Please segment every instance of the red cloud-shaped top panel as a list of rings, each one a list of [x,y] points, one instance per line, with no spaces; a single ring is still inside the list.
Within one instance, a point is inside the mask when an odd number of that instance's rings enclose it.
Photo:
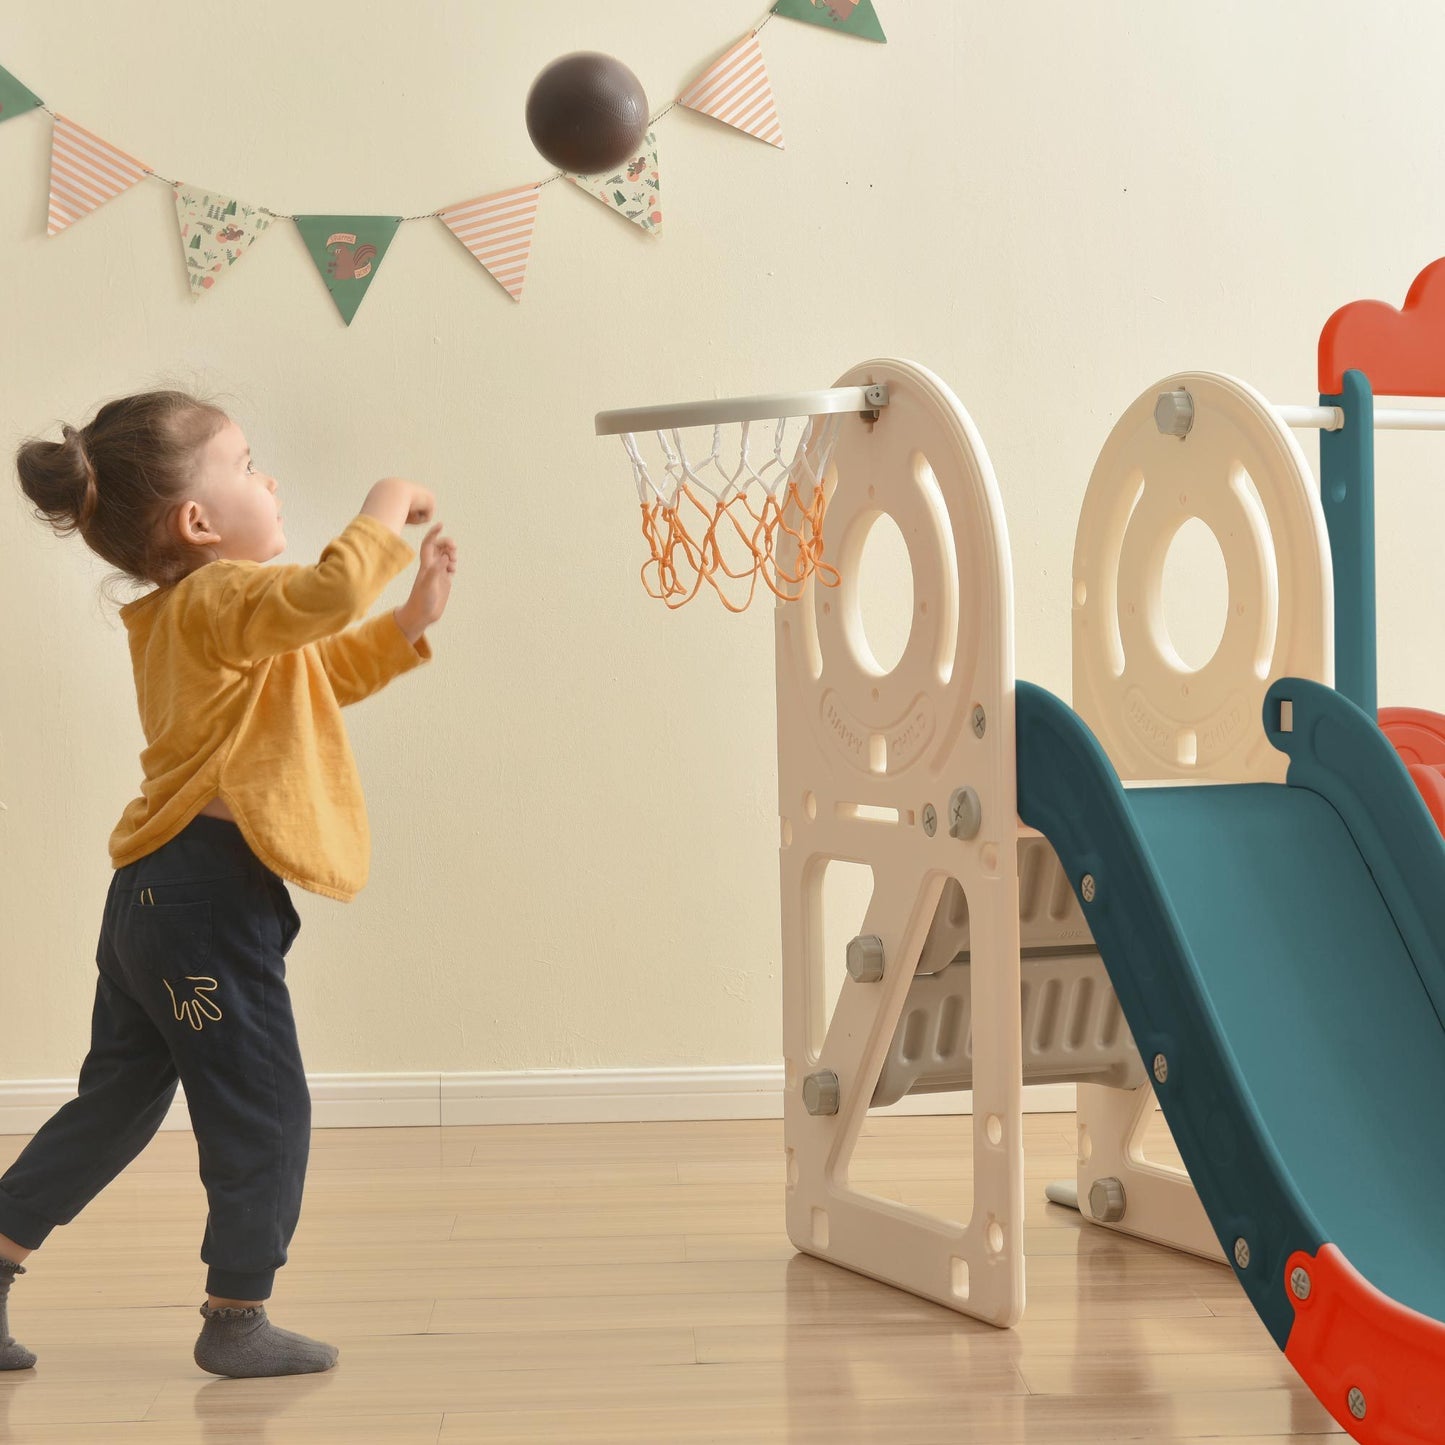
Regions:
[[[1321,333],[1318,353],[1319,389],[1322,394],[1338,394],[1342,389],[1344,371],[1354,369],[1365,373],[1375,394],[1409,396],[1445,397],[1445,257],[1431,263],[1414,279],[1402,309],[1376,300],[1356,301],[1339,308],[1327,321]]]

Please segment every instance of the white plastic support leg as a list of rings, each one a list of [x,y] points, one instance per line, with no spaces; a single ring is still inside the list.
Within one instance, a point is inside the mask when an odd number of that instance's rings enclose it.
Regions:
[[[1017,1322],[1024,1305],[1019,929],[1011,578],[1004,516],[991,464],[974,424],[947,386],[925,369],[902,361],[874,361],[852,369],[838,385],[888,384],[889,404],[874,423],[847,417],[834,454],[826,536],[844,581],[837,591],[810,582],[802,599],[776,610],[788,1230],[795,1247],[1001,1326]],[[963,887],[969,915],[974,1023],[972,1147],[974,1192],[970,1219],[948,1220],[870,1193],[850,1179],[850,1164],[942,891],[950,878]],[[845,979],[826,1030],[821,893],[823,872],[831,859],[867,864],[874,872],[875,890],[861,931],[883,941],[884,972],[876,983]],[[914,579],[912,628],[900,662],[885,672],[873,658],[861,626],[856,565],[871,526],[886,512],[905,538]],[[956,789],[967,786],[977,795],[980,825],[972,837],[951,836],[947,809]],[[809,1113],[805,1081],[830,1074],[837,1078],[837,1113]]]
[[[1078,1087],[1079,1164],[1077,1174],[1078,1207],[1083,1216],[1097,1224],[1223,1263],[1224,1255],[1187,1173],[1182,1169],[1146,1160],[1141,1142],[1157,1107],[1152,1087],[1145,1085],[1131,1091],[1082,1083]],[[1125,1213],[1116,1221],[1096,1218],[1092,1203],[1095,1181],[1117,1179],[1122,1187]]]
[[[1074,556],[1074,707],[1100,740],[1123,780],[1281,781],[1287,760],[1267,743],[1262,724],[1263,695],[1279,675],[1301,676],[1329,684],[1333,681],[1332,576],[1328,540],[1317,488],[1284,419],[1257,391],[1237,379],[1213,373],[1179,373],[1145,390],[1118,420],[1100,453],[1083,503]],[[1079,1084],[1078,1204],[1085,1218],[1094,1218],[1090,1198],[1095,1181],[1116,1178],[1123,1187],[1124,1214],[1105,1226],[1216,1260],[1224,1256],[1185,1172],[1145,1160],[1140,1142],[1155,1110],[1154,1091]],[[1164,559],[1179,527],[1195,516],[1211,528],[1225,560],[1229,593],[1227,620],[1217,652],[1201,669],[1190,669],[1174,652],[1163,617],[1161,587]],[[1160,407],[1160,396],[1189,395],[1187,428],[1178,405]]]

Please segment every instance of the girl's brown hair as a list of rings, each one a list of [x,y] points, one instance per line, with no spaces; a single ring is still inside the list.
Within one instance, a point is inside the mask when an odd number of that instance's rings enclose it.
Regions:
[[[155,390],[110,401],[80,430],[64,424],[60,443],[31,438],[20,446],[16,461],[22,489],[35,507],[35,514],[62,537],[78,532],[91,549],[136,582],[171,586],[192,571],[201,558],[167,527],[172,513],[193,487],[197,454],[229,418],[219,407],[181,390]]]

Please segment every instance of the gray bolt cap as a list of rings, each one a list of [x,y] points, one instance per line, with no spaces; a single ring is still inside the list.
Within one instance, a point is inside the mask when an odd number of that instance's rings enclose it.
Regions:
[[[955,839],[970,840],[980,832],[982,817],[980,800],[976,791],[970,785],[955,790],[951,797],[949,831]]]
[[[835,1072],[824,1070],[807,1076],[803,1081],[802,1094],[805,1107],[811,1115],[835,1115],[838,1111],[840,1099],[839,1081]]]
[[[1121,1181],[1117,1177],[1110,1176],[1096,1179],[1089,1189],[1089,1205],[1091,1217],[1105,1223],[1119,1222],[1125,1215],[1127,1204],[1125,1191]]]
[[[1160,433],[1182,439],[1187,436],[1194,422],[1194,405],[1192,397],[1187,390],[1180,389],[1160,393],[1157,399],[1154,414],[1156,425]]]
[[[859,982],[877,982],[883,978],[885,957],[882,939],[875,935],[861,935],[854,938],[848,943],[846,953],[846,967],[850,977]]]

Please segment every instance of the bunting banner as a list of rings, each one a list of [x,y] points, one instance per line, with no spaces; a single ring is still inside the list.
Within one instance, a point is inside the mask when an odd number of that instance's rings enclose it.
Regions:
[[[198,297],[205,294],[271,225],[271,216],[266,211],[199,187],[178,185],[174,189],[183,254],[192,295]]]
[[[776,0],[771,13],[791,19],[828,27],[874,41],[886,43],[886,38],[875,10],[873,0]]]
[[[43,101],[7,71],[0,67],[0,123],[41,106]]]
[[[345,324],[350,325],[383,259],[401,221],[398,216],[297,215],[294,220]]]
[[[346,327],[350,326],[402,221],[440,221],[515,302],[520,301],[528,274],[542,191],[553,180],[567,179],[651,236],[659,236],[663,219],[656,123],[676,105],[782,150],[785,145],[771,79],[758,35],[776,15],[886,43],[873,0],[774,0],[756,25],[695,76],[672,103],[660,106],[634,159],[610,174],[580,175],[559,171],[543,180],[484,193],[417,216],[283,214],[192,183],[170,179],[50,107],[8,70],[0,68],[0,123],[39,109],[53,119],[47,235],[54,237],[147,176],[163,181],[172,188],[188,290],[194,300],[210,291],[277,221],[293,222]]]
[[[610,175],[569,177],[581,188],[621,214],[653,236],[660,232],[662,221],[658,152],[655,132],[649,130],[645,138],[643,150],[625,167]]]
[[[503,287],[515,301],[519,300],[523,289],[541,192],[540,183],[475,198],[444,209],[438,216],[475,258]]]
[[[149,167],[63,116],[56,116],[52,140],[48,235],[53,237],[136,183],[148,173]]]
[[[779,148],[783,149],[783,138],[770,81],[757,35],[754,31],[731,48],[678,97],[678,104],[711,117]]]

